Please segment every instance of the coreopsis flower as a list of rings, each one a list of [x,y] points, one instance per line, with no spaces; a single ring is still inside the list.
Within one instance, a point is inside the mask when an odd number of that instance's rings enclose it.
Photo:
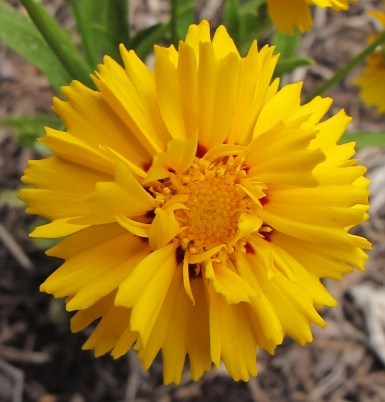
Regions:
[[[366,107],[375,106],[379,114],[385,113],[385,56],[384,54],[385,50],[383,46],[371,54],[366,59],[366,65],[361,74],[361,75],[354,80],[354,84],[360,87],[359,97],[362,99]],[[369,11],[368,15],[376,19],[379,25],[383,28],[385,27],[385,13],[380,11]],[[369,35],[369,42],[373,42],[379,34]]]
[[[118,358],[134,346],[145,369],[149,368],[158,352],[162,350],[165,383],[179,382],[188,353],[192,378],[196,380],[222,360],[235,381],[257,374],[256,347],[273,352],[287,334],[302,344],[312,341],[311,322],[324,328],[325,324],[316,309],[324,305],[333,306],[337,303],[320,282],[320,278],[340,278],[355,267],[364,270],[365,248],[371,248],[366,239],[349,233],[349,229],[365,220],[368,201],[367,181],[363,176],[366,170],[353,159],[354,143],[336,145],[350,121],[343,111],[321,122],[332,101],[318,97],[306,105],[300,105],[301,82],[278,89],[278,80],[271,81],[277,58],[273,47],[265,46],[259,51],[254,41],[246,57],[242,58],[224,27],[220,25],[211,41],[208,21],[190,27],[185,42],[180,42],[179,49],[156,47],[154,73],[134,53],[121,46],[124,68],[107,56],[93,79],[98,89],[92,90],[75,81],[63,89],[68,101],[54,99],[54,108],[67,127],[67,132],[49,129],[41,142],[54,150],[55,156],[30,162],[22,181],[35,187],[22,190],[19,197],[29,204],[27,211],[53,221],[36,229],[31,236],[67,237],[48,251],[48,255],[64,259],[65,263],[41,285],[41,290],[57,297],[67,297],[67,311],[77,311],[71,321],[71,331],[79,331],[101,318],[84,347],[99,356],[112,350],[112,356]]]
[[[310,7],[312,4],[321,8],[330,8],[337,11],[349,9],[349,2],[354,2],[358,0],[277,0],[267,0],[268,13],[271,20],[276,26],[278,31],[292,35],[294,32],[294,28],[298,28],[302,32],[309,31],[313,24]]]

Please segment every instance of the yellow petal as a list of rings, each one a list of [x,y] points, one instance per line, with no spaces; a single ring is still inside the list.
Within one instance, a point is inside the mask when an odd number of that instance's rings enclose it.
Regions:
[[[53,110],[59,115],[70,133],[74,136],[84,141],[97,151],[101,147],[108,147],[112,149],[117,149],[122,155],[139,168],[151,161],[151,156],[141,144],[135,136],[108,104],[103,97],[101,93],[90,89],[77,81],[72,81],[71,85],[61,88],[63,93],[67,96],[69,102],[54,98]]]
[[[68,221],[76,217],[71,217],[69,218],[65,218],[57,219],[50,223],[36,227],[30,234],[30,237],[34,237],[39,238],[39,237],[48,238],[58,238],[62,237],[67,236],[85,228],[89,225],[76,225],[68,223]]]
[[[186,171],[191,165],[195,157],[198,137],[196,133],[192,137],[186,140],[174,139],[168,142],[166,152],[158,154],[155,157],[152,165],[148,172],[148,175],[143,182],[145,184],[150,182],[168,177],[172,171],[180,172],[181,173]]]
[[[210,334],[211,357],[214,364],[218,367],[222,358],[231,377],[236,381],[240,380],[249,381],[249,375],[255,376],[257,373],[255,349],[257,345],[255,336],[249,318],[246,304],[242,303],[234,305],[227,304],[223,297],[216,292],[211,284],[207,283],[208,296],[209,300]],[[235,338],[238,341],[234,342]]]
[[[188,135],[186,131],[184,115],[183,104],[181,101],[181,93],[177,75],[177,67],[169,57],[169,52],[167,48],[155,46],[155,58],[154,69],[156,88],[159,106],[162,117],[168,130],[173,138],[186,139]]]
[[[193,303],[193,305],[195,305],[195,301],[191,288],[189,269],[189,253],[185,253],[184,259],[183,262],[183,282],[186,293]]]
[[[236,304],[242,302],[249,302],[251,297],[255,297],[255,292],[248,283],[230,269],[220,263],[216,263],[209,260],[205,267],[205,276],[212,281],[214,287],[217,292],[224,296],[227,303],[232,304]]]
[[[197,264],[205,261],[208,260],[216,254],[222,249],[224,245],[220,245],[218,246],[213,248],[205,252],[198,254],[190,255],[189,260],[190,263],[193,264]]]
[[[177,235],[180,230],[179,224],[175,218],[173,211],[165,211],[160,208],[155,208],[155,217],[151,224],[149,228],[149,242],[152,250],[156,250],[160,249],[166,245]]]
[[[142,362],[144,368],[148,370],[159,351],[163,346],[169,330],[169,324],[175,303],[176,296],[182,280],[182,270],[179,269],[175,270],[167,293],[148,341],[146,345],[144,346],[140,338],[135,347],[138,351],[138,356]]]
[[[130,315],[130,310],[122,307],[111,306],[103,315],[101,320],[89,338],[83,346],[83,350],[87,350],[94,349],[95,358],[101,356],[113,349],[116,344],[126,329],[129,325]]]
[[[79,160],[73,163],[55,156],[47,158],[40,160],[30,160],[22,178],[23,183],[33,185],[37,188],[55,190],[61,192],[64,197],[81,199],[81,197],[95,190],[95,182],[112,180],[113,176],[78,164]]]
[[[234,112],[238,79],[238,71],[240,63],[239,59],[234,53],[230,53],[224,58],[219,61],[216,59],[212,43],[200,43],[200,61],[198,67],[198,113],[199,143],[207,149],[223,143],[227,136],[232,122],[232,117]],[[226,85],[222,84],[226,81]]]
[[[190,367],[192,378],[196,381],[201,377],[204,371],[209,371],[211,367],[209,331],[209,323],[207,307],[203,285],[201,280],[197,279],[192,281],[193,290],[197,297],[197,301],[194,306],[186,293],[182,281],[180,282],[168,328],[168,332],[163,349],[164,373],[164,383],[167,384],[173,382],[179,385],[182,372],[184,366],[186,353],[189,353]]]
[[[138,222],[128,218],[122,215],[116,215],[115,218],[117,222],[131,233],[137,236],[146,238],[149,237],[149,232],[150,224]]]
[[[221,59],[225,57],[231,53],[235,54],[239,59],[240,57],[238,50],[234,43],[233,39],[230,37],[226,28],[224,25],[220,25],[215,32],[214,36],[212,41],[215,53],[217,59]]]
[[[110,156],[105,154],[99,149],[93,148],[86,142],[74,136],[67,132],[58,131],[50,128],[46,128],[46,136],[38,140],[51,149],[58,156],[63,159],[71,162],[77,164],[112,175],[114,171],[114,161]]]
[[[89,227],[78,232],[63,240],[46,252],[47,255],[65,259],[71,258],[86,249],[95,246],[115,237],[117,237],[125,233],[125,229],[116,223],[111,223],[107,224],[103,224]]]
[[[313,273],[318,277],[325,278],[342,279],[342,275],[352,271],[354,266],[364,271],[364,262],[368,257],[364,251],[356,247],[348,248],[343,248],[332,245],[327,245],[314,243],[301,240],[276,232],[271,237],[271,241],[289,253],[304,266],[309,271]]]
[[[102,243],[98,243],[79,252],[71,258],[68,258],[64,264],[47,278],[40,288],[44,292],[53,294],[57,297],[64,297],[70,295],[74,295],[84,287],[86,288],[90,283],[106,274],[110,270],[125,261],[146,245],[141,239],[125,231],[120,235],[106,240]],[[73,235],[74,236],[84,231],[91,232],[86,229]],[[103,291],[103,286],[100,290]]]
[[[278,59],[277,55],[273,56],[274,47],[265,47],[258,51],[257,43],[254,41],[246,58],[241,59],[240,70],[234,114],[227,142],[229,144],[240,144],[245,145],[249,143],[252,137],[256,122],[259,114],[264,104],[266,103],[269,92],[269,85]],[[270,96],[276,92],[276,84],[270,91]]]
[[[154,77],[153,73],[143,64],[133,51],[129,52],[121,45],[120,50],[125,64],[126,70],[109,57],[104,57],[104,64],[99,65],[97,76],[94,80],[105,100],[124,122],[142,145],[151,156],[162,151],[166,142],[171,139],[161,117],[157,101]]]
[[[267,0],[268,12],[269,16],[277,28],[277,30],[286,34],[293,35],[294,33],[294,27],[297,27],[302,32],[308,31],[313,25],[309,6],[308,2],[301,0],[289,0],[291,1],[283,0]]]
[[[254,270],[266,269],[265,261],[261,254],[265,251],[259,247],[258,252],[253,260],[254,265],[250,265],[248,260],[242,255],[235,259],[235,263],[240,276],[252,286],[256,294],[255,297],[250,297],[250,306],[255,314],[251,318],[252,323],[259,347],[264,348],[270,352],[268,353],[273,353],[276,345],[282,344],[284,334],[281,323],[269,300],[266,296],[258,281],[253,273]]]
[[[64,198],[62,193],[52,190],[29,188],[25,188],[19,191],[18,197],[28,205],[26,212],[31,214],[40,215],[40,216],[50,220],[63,219],[72,219],[68,217],[80,216],[89,214],[89,210],[75,198]]]
[[[116,292],[112,292],[88,308],[83,310],[78,311],[71,319],[70,323],[71,325],[71,331],[75,333],[82,330],[88,326],[95,320],[99,318],[105,314],[110,307],[113,306],[113,302],[116,294]]]
[[[199,48],[201,43],[211,42],[210,31],[210,26],[207,20],[203,20],[197,25],[193,24],[189,26],[185,42],[188,45],[192,48],[197,58],[199,57]]]
[[[90,278],[87,284],[81,288],[67,304],[67,311],[84,309],[89,307],[97,301],[114,290],[118,288],[121,283],[129,276],[137,264],[141,262],[146,256],[150,254],[151,250],[146,242],[140,242],[136,247],[129,250],[124,261],[114,266],[110,266],[108,270],[103,273],[101,269],[98,277]]]
[[[116,182],[102,182],[96,184],[96,191],[84,201],[84,205],[92,212],[99,215],[123,215],[129,217],[141,216],[154,209],[156,205],[154,198],[144,189],[134,177],[129,169],[122,163],[116,163]]]
[[[175,251],[178,245],[170,244],[158,250],[153,252],[139,263],[128,278],[120,285],[115,301],[116,305],[120,305],[128,307],[132,307],[131,328],[134,331],[138,331],[144,346],[146,345],[160,310],[169,288],[177,263]]]

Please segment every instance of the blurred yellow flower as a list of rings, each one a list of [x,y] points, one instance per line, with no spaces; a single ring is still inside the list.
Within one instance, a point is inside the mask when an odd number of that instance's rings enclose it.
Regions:
[[[349,229],[365,220],[368,201],[367,181],[363,176],[366,169],[350,159],[354,154],[354,143],[336,145],[351,119],[341,111],[333,117],[320,122],[332,103],[331,99],[318,97],[306,105],[300,106],[301,83],[288,85],[278,91],[278,80],[270,81],[277,61],[272,47],[265,46],[259,51],[254,41],[246,58],[241,57],[224,27],[220,25],[211,41],[208,21],[190,27],[185,42],[180,42],[179,49],[156,47],[154,73],[132,52],[120,47],[125,68],[106,56],[94,79],[99,91],[94,91],[75,81],[63,91],[69,101],[54,99],[54,108],[68,128],[67,132],[49,129],[41,142],[55,151],[55,156],[31,162],[23,177],[23,182],[36,187],[21,190],[20,198],[29,204],[27,211],[53,221],[36,229],[32,237],[69,237],[46,252],[66,262],[42,284],[41,290],[57,297],[67,297],[67,310],[77,312],[71,321],[71,330],[80,331],[100,317],[100,321],[84,346],[99,356],[111,350],[115,358],[123,355],[134,345],[145,369],[149,368],[158,352],[162,349],[165,383],[179,383],[187,354],[193,379],[197,379],[214,364],[218,367],[222,359],[234,380],[245,380],[257,374],[256,347],[263,348],[272,354],[286,333],[302,344],[313,340],[309,324],[326,325],[314,307],[337,305],[318,279],[327,277],[338,279],[355,267],[363,271],[366,255],[361,248],[371,248],[366,239],[348,233]]]
[[[381,49],[377,50],[366,58],[366,65],[361,75],[354,80],[354,84],[360,87],[359,97],[362,99],[366,107],[375,106],[379,114],[385,113],[385,62],[384,47],[381,47]],[[369,11],[368,15],[376,19],[381,27],[385,28],[385,13],[378,11]],[[373,42],[379,34],[369,35],[369,42]]]
[[[298,28],[302,32],[309,31],[313,24],[310,8],[311,4],[323,8],[331,8],[336,11],[347,10],[349,7],[348,3],[358,1],[356,0],[267,0],[268,13],[272,21],[276,26],[278,31],[281,32],[292,35],[294,32],[294,28]]]

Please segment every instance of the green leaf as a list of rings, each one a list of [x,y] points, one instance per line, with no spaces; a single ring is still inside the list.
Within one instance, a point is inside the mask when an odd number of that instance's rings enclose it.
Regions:
[[[62,29],[56,21],[45,9],[42,5],[33,0],[20,0],[23,5],[26,9],[31,19],[44,38],[48,45],[60,61],[71,77],[73,79],[75,79],[90,87],[95,87],[89,75],[93,69],[80,55],[75,45],[71,40],[69,35]]]
[[[79,6],[79,0],[70,0],[70,2],[76,23],[77,29],[80,35],[86,59],[91,66],[96,66],[99,60],[98,50],[97,45],[98,42],[95,37],[91,21],[93,16],[92,9],[88,9],[86,4],[90,3],[91,6],[97,4],[93,1],[82,0],[82,7]]]
[[[18,12],[12,7],[5,3],[4,0],[0,0],[0,39],[8,46],[26,60],[38,68],[47,78],[54,89],[59,92],[61,86],[69,83],[71,78],[58,59],[45,42],[44,39],[30,20]]]
[[[280,53],[280,59],[292,58],[296,57],[299,46],[301,42],[301,35],[300,31],[296,28],[294,35],[289,35],[278,32],[275,33],[272,40],[272,45],[276,46],[275,54]]]
[[[178,25],[177,27],[178,37],[185,39],[189,26],[194,23],[195,17],[195,0],[178,0]]]
[[[352,141],[356,142],[356,149],[361,149],[367,147],[385,147],[385,133],[359,132],[361,133],[347,133],[343,135],[339,143],[343,144],[344,143],[352,142]]]
[[[290,73],[296,69],[298,67],[309,65],[313,65],[314,63],[313,59],[309,58],[286,58],[279,61],[275,70],[273,78],[277,77],[281,77],[282,75],[286,73]]]
[[[138,48],[141,43],[145,41],[164,25],[165,24],[159,23],[154,25],[153,25],[143,29],[139,31],[133,36],[130,37],[129,48],[134,50]]]
[[[225,5],[223,16],[223,23],[226,27],[230,36],[234,41],[238,48],[241,41],[241,30],[240,26],[241,22],[240,9],[240,0],[226,0]]]
[[[161,41],[169,31],[170,27],[170,21],[166,23],[156,25],[154,29],[150,31],[148,31],[148,35],[140,35],[143,39],[138,41],[138,45],[134,47],[135,52],[141,60],[145,60],[146,57],[152,52],[154,48],[154,44],[159,43],[160,39]],[[134,43],[135,37],[131,39]]]
[[[310,58],[297,58],[298,49],[300,45],[302,36],[299,30],[295,29],[294,35],[288,35],[283,33],[277,32],[275,33],[272,41],[272,45],[276,46],[275,53],[280,55],[274,75],[274,77],[279,77],[286,73],[290,73],[296,69],[297,67],[314,64],[314,61]]]
[[[37,114],[35,115],[0,118],[0,127],[5,127],[10,129],[17,139],[20,145],[25,148],[31,148],[37,150],[44,155],[48,153],[43,151],[46,147],[42,148],[42,144],[38,143],[36,139],[43,136],[45,132],[43,127],[48,126],[57,129],[63,129],[63,125],[60,119],[56,115]]]
[[[266,35],[272,26],[271,22],[267,14],[267,7],[264,0],[253,0],[245,2],[241,2],[238,0],[227,0],[225,4],[224,15],[224,24],[228,30],[230,35],[233,39],[241,55],[246,55],[254,39],[259,39]]]
[[[167,22],[154,25],[137,32],[136,35],[131,37],[129,47],[134,50],[140,59],[143,60],[153,51],[154,45],[158,43],[165,38],[166,35],[170,33],[171,21]],[[178,33],[179,37],[185,37],[189,26],[193,21],[194,4],[189,0],[181,1],[178,10]]]
[[[89,0],[81,0],[80,5],[78,0],[70,0],[73,11],[75,16],[77,27],[82,39],[82,43],[89,63],[94,67],[100,62],[103,55],[108,54],[118,62],[122,62],[119,50],[119,44],[123,43],[127,47],[129,47],[129,19],[128,0],[105,0],[101,1]]]
[[[1,192],[0,193],[0,199],[7,205],[13,208],[26,208],[26,204],[24,202],[17,198],[17,195],[20,189],[16,189],[16,190],[12,189],[8,189]]]

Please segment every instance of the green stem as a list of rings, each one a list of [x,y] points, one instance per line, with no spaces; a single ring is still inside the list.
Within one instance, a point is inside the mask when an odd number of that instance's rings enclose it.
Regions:
[[[370,55],[377,47],[385,42],[385,31],[380,34],[376,40],[367,46],[364,50],[351,60],[344,66],[340,69],[329,79],[325,81],[317,88],[310,94],[305,98],[304,103],[308,103],[315,97],[323,93],[327,90],[332,87],[343,79],[357,66],[364,61],[366,57]]]
[[[75,19],[77,28],[81,38],[84,52],[86,58],[88,63],[92,66],[96,66],[98,61],[97,52],[95,47],[93,43],[93,39],[91,30],[86,26],[90,23],[86,19],[84,15],[83,16],[79,7],[78,0],[69,0]]]
[[[78,55],[70,54],[66,50],[66,46],[60,38],[59,30],[60,28],[55,26],[44,13],[45,11],[41,5],[32,0],[21,0],[21,2],[25,8],[33,22],[41,34],[48,45],[70,75],[72,79],[76,79],[89,86],[94,86],[89,74],[86,63]]]
[[[129,44],[131,34],[130,29],[130,11],[129,0],[126,0],[124,4],[124,15],[126,16],[124,28],[126,35],[123,42],[127,47]]]
[[[171,42],[174,46],[176,49],[178,46],[179,41],[178,34],[178,0],[171,0]]]

